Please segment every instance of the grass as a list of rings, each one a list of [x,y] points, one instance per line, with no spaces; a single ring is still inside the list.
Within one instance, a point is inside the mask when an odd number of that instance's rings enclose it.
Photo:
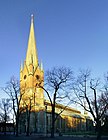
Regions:
[[[64,133],[64,135],[96,135],[96,133],[94,132],[89,131],[83,132],[85,131],[78,131],[80,132],[76,132]]]

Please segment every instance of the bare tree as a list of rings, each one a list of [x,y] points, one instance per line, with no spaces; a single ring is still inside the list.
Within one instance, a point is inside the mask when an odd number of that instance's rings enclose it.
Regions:
[[[103,119],[103,128],[104,130],[103,130],[105,134],[105,130],[107,132],[108,126],[108,72],[105,76],[105,83],[103,88],[101,92],[102,92],[101,96],[99,98],[99,104],[101,105],[101,109],[104,110]]]
[[[12,77],[8,83],[7,81],[7,84],[5,88],[3,88],[3,91],[8,95],[9,95],[10,98],[12,102],[12,107],[14,112],[16,123],[16,136],[18,136],[18,128],[19,118],[21,113],[20,106],[21,99],[23,94],[20,95],[20,90],[19,81],[14,77]]]
[[[103,107],[105,107],[106,104],[108,104],[108,72],[105,76],[105,83],[103,88],[102,93],[100,97],[100,102],[101,102]],[[106,105],[107,109],[108,109],[108,107]]]
[[[6,136],[6,123],[10,121],[11,118],[10,117],[11,112],[12,108],[12,103],[11,105],[10,99],[2,99],[0,103],[0,110],[1,114],[0,112],[1,121],[4,125],[4,133]]]
[[[45,83],[46,81],[45,87],[41,86],[41,84],[38,86],[40,87],[46,92],[50,102],[52,110],[51,112],[52,116],[51,134],[51,137],[54,137],[55,126],[55,122],[58,116],[62,113],[65,108],[60,111],[56,117],[55,115],[55,111],[56,105],[62,101],[67,97],[68,89],[69,91],[70,84],[72,81],[73,76],[73,72],[68,68],[64,67],[59,67],[55,68],[55,66],[52,70],[48,70],[46,73],[45,78]]]
[[[88,70],[81,70],[79,76],[78,76],[75,84],[73,88],[73,90],[77,98],[73,100],[72,101],[78,104],[82,107],[88,112],[91,113],[92,116],[96,125],[97,136],[97,140],[100,140],[101,138],[102,126],[101,128],[102,124],[103,116],[105,112],[107,105],[103,106],[105,107],[103,109],[100,103],[99,98],[100,96],[98,95],[101,95],[101,91],[99,90],[98,89],[99,83],[100,85],[99,79],[95,80],[90,78],[90,70],[86,69]],[[86,106],[85,104],[86,101]]]

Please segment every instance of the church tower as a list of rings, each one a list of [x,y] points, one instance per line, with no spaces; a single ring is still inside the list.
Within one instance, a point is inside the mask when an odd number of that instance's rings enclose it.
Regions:
[[[22,96],[21,99],[21,106],[24,106],[25,102],[26,102],[26,103],[30,101],[34,107],[35,109],[39,110],[41,107],[41,109],[44,108],[44,96],[43,89],[38,87],[38,85],[40,82],[42,87],[43,86],[44,78],[44,73],[43,69],[42,64],[39,65],[37,53],[36,43],[34,29],[34,18],[32,14],[31,18],[30,33],[29,32],[28,46],[26,56],[26,58],[23,65],[21,65],[20,74],[20,95]]]

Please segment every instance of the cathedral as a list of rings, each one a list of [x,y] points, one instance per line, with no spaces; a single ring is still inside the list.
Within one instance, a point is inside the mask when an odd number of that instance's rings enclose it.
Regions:
[[[42,81],[40,86],[44,86],[44,70],[41,62],[39,65],[38,59],[38,55],[37,51],[35,35],[34,28],[34,19],[32,15],[31,17],[31,21],[29,37],[28,42],[28,46],[26,56],[26,58],[23,65],[21,65],[20,74],[20,95],[21,97],[20,110],[22,110],[22,114],[20,118],[19,129],[22,132],[26,132],[29,126],[29,131],[32,133],[42,133],[46,134],[50,132],[51,130],[51,105],[49,101],[45,99],[43,89],[38,87],[37,86],[40,80]],[[72,132],[79,131],[90,131],[92,128],[92,121],[90,117],[85,113],[86,114],[81,114],[81,112],[75,109],[70,107],[66,107],[65,109],[60,115],[56,121],[55,126],[55,131],[59,129],[62,133]],[[58,115],[60,111],[64,106],[60,104],[58,104],[57,103],[55,111]]]

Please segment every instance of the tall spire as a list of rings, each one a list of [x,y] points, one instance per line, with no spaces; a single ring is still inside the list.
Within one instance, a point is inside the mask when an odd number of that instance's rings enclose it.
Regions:
[[[36,47],[36,43],[34,29],[34,18],[32,14],[31,16],[31,24],[29,38],[28,43],[28,47],[26,57],[26,64],[27,66],[32,62],[34,67],[34,68],[38,66],[38,60]],[[32,61],[31,60],[32,57]]]

